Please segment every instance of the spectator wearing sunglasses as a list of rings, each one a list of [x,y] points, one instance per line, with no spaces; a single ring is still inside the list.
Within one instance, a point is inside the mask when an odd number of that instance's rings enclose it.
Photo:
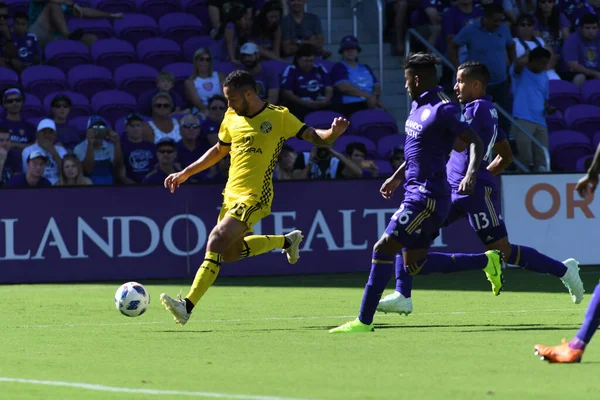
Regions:
[[[176,142],[170,138],[164,137],[156,143],[157,151],[157,156],[158,162],[154,169],[145,177],[142,183],[147,184],[163,184],[167,176],[173,173],[181,171],[181,167],[176,162],[177,157]]]
[[[182,140],[178,142],[176,147],[177,153],[177,160],[181,167],[185,168],[194,162],[204,154],[208,150],[209,146],[205,136],[200,137],[201,130],[199,120],[196,116],[189,114],[182,118],[181,123],[180,122]]]
[[[220,95],[216,95],[211,97],[208,103],[208,115],[201,125],[201,132],[207,139],[210,146],[214,146],[218,141],[218,133],[226,111],[227,109],[227,102],[226,98]]]
[[[11,148],[17,148],[21,150],[33,143],[35,140],[35,127],[24,120],[21,115],[21,110],[23,105],[24,99],[22,92],[16,88],[9,88],[4,93],[2,97],[2,105],[5,110],[0,122],[0,125],[8,129],[11,135]]]
[[[127,184],[132,184],[141,183],[147,174],[148,175],[155,166],[157,161],[156,156],[156,145],[152,142],[143,139],[142,129],[144,121],[143,117],[139,113],[134,113],[126,116],[126,134],[121,137],[121,145],[124,165],[120,172],[120,182]]]
[[[157,143],[164,138],[169,138],[176,142],[181,141],[180,128],[178,121],[170,116],[173,105],[173,100],[168,92],[159,92],[153,97],[152,104],[152,119],[143,125],[143,135],[144,139]]]
[[[57,134],[57,142],[63,146],[71,155],[74,147],[85,139],[85,138],[81,136],[75,127],[67,123],[69,113],[70,113],[72,105],[71,99],[66,94],[58,94],[52,99],[51,106],[52,119],[55,122]]]
[[[562,79],[558,75],[555,70],[559,55],[555,54],[550,45],[544,42],[542,38],[534,35],[534,16],[523,14],[517,18],[517,24],[516,28],[517,36],[513,40],[515,44],[516,55],[517,59],[523,56],[527,52],[539,47],[545,48],[547,50],[552,54],[548,67],[547,74],[549,79],[554,80],[558,80]]]
[[[193,112],[207,115],[207,108],[209,100],[213,95],[222,95],[222,83],[224,79],[223,74],[214,70],[212,62],[212,55],[208,48],[200,48],[195,52],[193,60],[194,72],[192,76],[187,79],[184,83],[185,94],[188,101],[193,107]]]

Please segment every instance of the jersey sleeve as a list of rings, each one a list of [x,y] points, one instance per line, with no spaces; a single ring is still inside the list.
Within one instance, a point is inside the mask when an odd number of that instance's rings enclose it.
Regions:
[[[460,109],[456,103],[447,103],[439,109],[438,115],[441,126],[442,126],[452,133],[455,136],[469,129],[469,124],[466,122],[461,120],[461,115]]]
[[[302,134],[306,130],[307,126],[302,122],[295,117],[286,107],[283,111],[282,116],[283,136],[287,139],[295,136],[301,139]]]
[[[479,133],[484,127],[492,124],[491,118],[489,114],[489,109],[486,107],[482,107],[479,105],[475,105],[475,108],[473,112],[473,117],[469,124],[470,128]]]
[[[225,146],[231,146],[232,140],[229,130],[229,119],[226,115],[221,124],[220,129],[218,134],[219,144]]]

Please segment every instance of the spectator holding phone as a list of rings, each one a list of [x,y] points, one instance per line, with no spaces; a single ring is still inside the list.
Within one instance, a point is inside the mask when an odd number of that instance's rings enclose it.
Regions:
[[[101,116],[93,116],[88,119],[86,140],[81,143],[74,148],[74,153],[81,162],[85,173],[91,178],[93,183],[97,185],[110,184],[114,183],[114,176],[120,171],[123,164],[122,154],[120,142],[118,134],[110,129],[107,122]]]

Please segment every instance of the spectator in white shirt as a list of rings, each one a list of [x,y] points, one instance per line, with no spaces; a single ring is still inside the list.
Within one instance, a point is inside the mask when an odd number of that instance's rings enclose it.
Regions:
[[[22,154],[23,168],[23,172],[27,173],[27,162],[29,154],[35,151],[39,151],[48,158],[48,163],[45,169],[43,176],[50,181],[53,186],[59,179],[62,162],[62,158],[68,153],[62,146],[55,145],[57,137],[56,126],[53,120],[49,119],[43,119],[38,123],[36,135],[36,142],[32,145],[25,148]]]

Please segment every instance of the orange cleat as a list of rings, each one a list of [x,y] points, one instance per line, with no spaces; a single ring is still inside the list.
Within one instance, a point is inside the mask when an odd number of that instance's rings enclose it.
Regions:
[[[535,355],[541,356],[540,358],[550,363],[580,363],[584,350],[571,349],[565,339],[562,339],[562,344],[557,346],[545,346],[537,343],[534,347],[534,351]]]

